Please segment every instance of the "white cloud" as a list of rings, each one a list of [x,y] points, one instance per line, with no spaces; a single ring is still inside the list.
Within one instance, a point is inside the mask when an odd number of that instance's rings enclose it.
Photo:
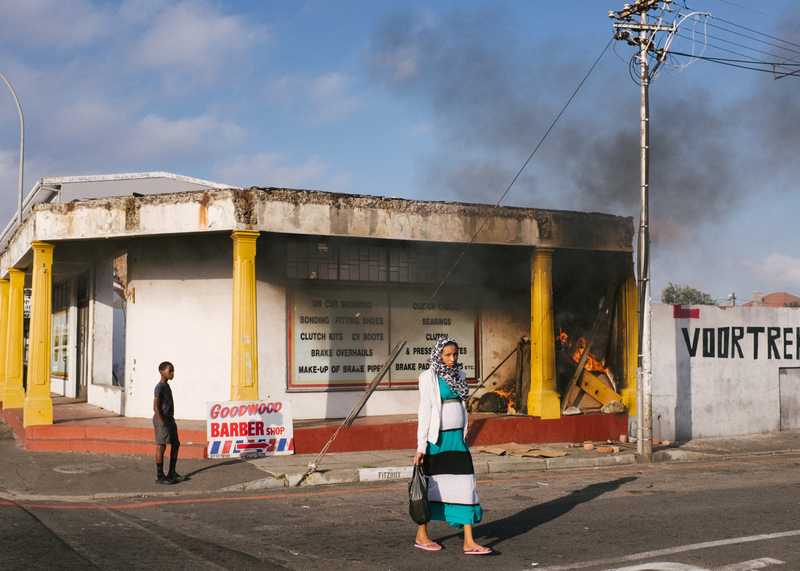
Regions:
[[[206,114],[197,117],[174,120],[169,120],[157,115],[148,115],[128,131],[119,133],[120,152],[128,159],[145,159],[162,161],[166,158],[173,160],[183,159],[206,160],[216,156],[225,149],[244,137],[244,130],[239,126],[229,121],[221,121],[210,115]]]
[[[781,253],[775,252],[762,260],[740,259],[736,265],[740,265],[758,278],[754,282],[765,291],[776,292],[800,289],[800,260]]]
[[[424,123],[419,123],[411,125],[406,129],[406,133],[407,137],[412,139],[423,136],[427,136],[431,135],[434,131],[434,126],[433,122],[426,122]]]
[[[297,108],[303,121],[308,124],[316,126],[331,123],[346,117],[364,105],[362,99],[352,93],[354,81],[350,76],[339,73],[329,73],[312,79],[300,77],[283,77],[273,82],[267,89],[267,95],[270,101],[278,104],[286,111]]]
[[[81,99],[63,108],[51,110],[50,119],[50,124],[48,132],[50,137],[74,143],[81,140],[91,140],[106,136],[120,128],[120,124],[127,119],[128,115],[123,109],[113,107],[111,102],[94,96],[90,96],[85,99]]]
[[[349,77],[336,73],[331,73],[316,78],[310,85],[308,89],[308,107],[306,113],[306,117],[309,122],[316,125],[328,123],[344,117],[360,107],[362,103],[357,97],[350,95],[352,81]]]
[[[111,36],[114,32],[113,17],[108,7],[97,7],[89,0],[71,0],[67,2],[60,0],[25,0],[3,2],[2,10],[3,16],[0,26],[0,36],[5,44],[24,45],[28,49],[40,50],[55,47],[62,49],[72,49],[88,45],[99,39]]]
[[[308,188],[312,181],[318,181],[326,171],[326,166],[317,155],[311,157],[305,164],[293,165],[288,163],[288,158],[285,154],[277,153],[262,153],[249,157],[240,157],[234,160],[231,164],[218,166],[215,170],[214,179],[224,181],[242,187],[260,186],[265,187]]]
[[[184,1],[163,10],[156,18],[155,22],[140,40],[131,57],[135,64],[145,69],[153,69],[196,74],[208,79],[218,70],[253,47],[268,41],[268,36],[264,28],[251,25],[242,15],[224,15],[207,2]]]

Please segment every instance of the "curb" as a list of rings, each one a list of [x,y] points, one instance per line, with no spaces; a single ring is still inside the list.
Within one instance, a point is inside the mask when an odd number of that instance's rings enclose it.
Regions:
[[[653,462],[674,461],[683,461],[702,460],[723,457],[719,455],[700,452],[675,449],[665,449],[653,453]]]
[[[594,458],[523,458],[509,457],[499,461],[495,459],[478,459],[473,462],[476,475],[480,475],[555,470],[581,469],[636,464],[636,454],[628,453]],[[398,481],[408,480],[411,476],[412,466],[397,466],[393,467],[325,470],[316,471],[309,475],[299,487],[334,484]],[[272,476],[218,489],[214,492],[233,492],[285,487],[295,487],[304,473],[291,473],[276,477]]]

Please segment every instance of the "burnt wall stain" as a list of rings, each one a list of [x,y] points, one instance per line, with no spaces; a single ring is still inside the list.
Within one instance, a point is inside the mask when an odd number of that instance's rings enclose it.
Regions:
[[[257,223],[257,213],[256,206],[257,200],[252,189],[247,189],[243,190],[233,190],[233,200],[235,212],[235,218],[238,223],[243,224],[249,228],[253,228]]]
[[[140,202],[134,197],[125,197],[125,228],[126,232],[134,232],[139,229],[140,219]]]
[[[552,217],[547,212],[539,211],[535,211],[532,217],[536,220],[538,228],[539,238],[541,240],[552,240],[553,236],[553,224]]]

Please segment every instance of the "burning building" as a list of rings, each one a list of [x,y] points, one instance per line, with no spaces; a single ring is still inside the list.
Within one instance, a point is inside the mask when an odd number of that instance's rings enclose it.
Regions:
[[[203,419],[207,401],[289,399],[295,419],[344,418],[401,338],[408,343],[365,408],[365,415],[416,413],[416,381],[435,338],[444,333],[459,340],[460,359],[478,398],[499,390],[490,408],[549,419],[577,411],[589,412],[618,399],[632,413],[635,401],[636,292],[632,268],[632,219],[603,214],[423,201],[276,188],[240,189],[161,174],[43,179],[29,198],[31,212],[18,228],[13,220],[0,239],[0,387],[4,407],[24,408],[26,426],[52,422],[50,392],[87,399],[89,403],[132,417],[152,415],[152,390],[159,362],[170,359],[176,366],[175,391],[179,418]],[[24,316],[26,290],[30,289],[30,321]],[[152,188],[158,178],[174,184]]]

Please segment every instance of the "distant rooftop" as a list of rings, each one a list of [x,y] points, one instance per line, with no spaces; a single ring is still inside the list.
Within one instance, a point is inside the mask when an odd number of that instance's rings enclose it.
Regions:
[[[22,209],[22,220],[26,219],[35,205],[45,203],[67,203],[73,201],[105,197],[162,194],[199,190],[238,188],[233,186],[171,173],[161,171],[157,172],[130,173],[43,178],[39,180],[23,202]],[[0,252],[4,251],[11,237],[16,230],[18,213],[16,211],[0,236]]]
[[[761,296],[760,292],[755,292],[754,301],[743,304],[743,306],[783,307],[800,307],[800,297],[784,292],[772,293],[762,296]],[[758,298],[761,297],[761,303],[758,305]]]

